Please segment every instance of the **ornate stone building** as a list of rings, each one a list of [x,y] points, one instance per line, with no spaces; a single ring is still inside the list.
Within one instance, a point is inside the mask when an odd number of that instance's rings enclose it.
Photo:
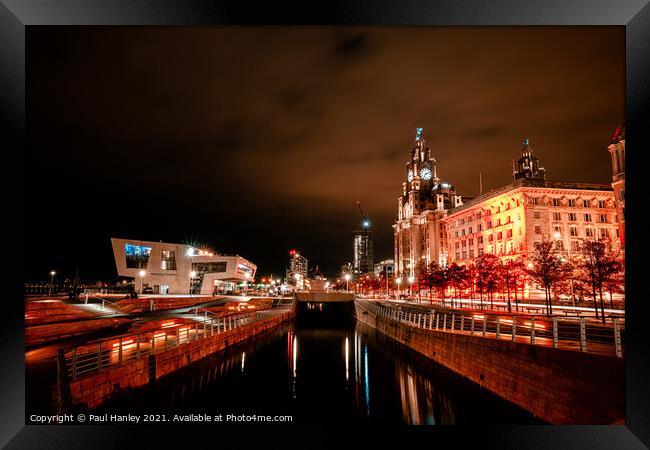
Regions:
[[[394,226],[394,237],[395,269],[396,275],[405,277],[416,276],[420,268],[433,262],[444,265],[447,259],[443,221],[450,209],[462,205],[464,199],[456,193],[453,185],[440,179],[437,172],[437,163],[425,141],[422,128],[418,128],[410,159],[405,165],[405,180],[402,186],[402,194],[398,199],[398,218]]]
[[[614,190],[615,200],[619,222],[619,232],[621,239],[621,245],[624,250],[625,242],[625,125],[623,124],[617,128],[612,139],[611,143],[608,147],[611,156],[612,164],[612,187]]]
[[[610,238],[619,246],[622,236],[618,226],[622,215],[611,186],[606,184],[575,183],[546,181],[545,172],[527,139],[523,143],[521,159],[513,163],[513,182],[472,199],[462,199],[449,183],[441,181],[437,175],[436,164],[419,128],[410,161],[406,165],[406,180],[403,184],[403,193],[398,199],[398,221],[394,224],[395,268],[397,274],[405,277],[416,276],[423,266],[435,262],[441,265],[452,263],[467,264],[486,252],[505,258],[527,256],[544,237],[556,240],[558,248],[570,257],[577,251],[581,239]]]
[[[522,155],[513,170],[513,182],[484,194],[450,211],[444,221],[447,241],[448,261],[466,265],[485,252],[505,258],[526,257],[544,237],[555,240],[558,249],[570,257],[578,251],[581,239],[610,238],[620,246],[619,218],[615,204],[614,193],[608,184],[599,184],[559,182],[546,181],[544,169],[540,167],[538,159],[533,155],[529,142],[525,139]]]

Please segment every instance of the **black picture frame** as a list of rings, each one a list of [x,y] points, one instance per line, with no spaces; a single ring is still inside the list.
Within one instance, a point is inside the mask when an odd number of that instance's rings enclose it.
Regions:
[[[194,426],[173,427],[53,425],[49,426],[25,425],[24,370],[24,352],[23,255],[21,251],[24,236],[24,203],[26,135],[25,76],[26,28],[35,25],[151,25],[193,26],[254,25],[367,25],[373,26],[538,25],[612,25],[626,27],[626,137],[628,164],[627,254],[626,355],[626,425],[614,426],[519,426],[476,427],[427,427],[423,429],[370,429],[366,427],[350,430],[368,446],[375,440],[399,431],[427,441],[462,447],[466,445],[505,449],[540,448],[633,449],[650,447],[650,358],[644,324],[648,303],[642,293],[643,260],[648,243],[641,238],[642,220],[643,171],[650,146],[647,135],[650,80],[650,7],[647,0],[582,0],[578,1],[552,0],[541,2],[533,0],[465,0],[357,2],[306,2],[298,7],[289,4],[183,0],[0,0],[0,110],[2,127],[3,191],[6,232],[5,259],[11,266],[5,285],[13,287],[3,299],[1,336],[0,385],[3,406],[0,410],[0,444],[9,448],[129,448],[134,446],[165,447],[177,442],[200,446],[188,437],[213,439],[216,446],[231,440],[245,446],[252,436],[282,440],[286,443],[297,440],[295,427],[231,427],[207,432]],[[311,426],[298,432],[318,434],[321,445],[331,439],[333,446],[342,430],[334,432]]]

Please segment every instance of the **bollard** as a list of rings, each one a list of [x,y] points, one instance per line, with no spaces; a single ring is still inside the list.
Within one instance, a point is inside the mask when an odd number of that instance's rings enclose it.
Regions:
[[[417,318],[417,328],[421,328],[421,315],[422,314],[418,313]]]
[[[452,314],[451,319],[451,324],[450,331],[453,332],[454,330],[455,320],[455,316],[456,315]]]
[[[443,317],[443,331],[446,331],[446,320],[447,314],[445,313]]]
[[[557,318],[553,318],[552,320],[553,336],[553,348],[558,348],[558,325]]]
[[[436,324],[435,329],[438,330],[439,328],[439,314],[436,314]]]
[[[470,328],[470,334],[473,335],[474,333],[474,322],[475,322],[473,318],[471,319]]]
[[[580,350],[583,352],[587,351],[586,350],[586,340],[585,319],[584,317],[580,317]]]
[[[613,319],[614,325],[614,334],[615,346],[616,356],[618,357],[622,357],[622,350],[620,328],[618,321],[618,317]]]
[[[512,341],[515,341],[516,339],[516,317],[513,317],[512,322],[513,320],[512,327],[512,331],[511,335],[512,337]]]
[[[460,327],[460,331],[464,331],[464,315],[461,315]]]
[[[500,320],[501,319],[497,318],[496,325],[496,339],[498,340],[500,337]]]
[[[487,318],[484,316],[483,320],[482,335],[483,336],[485,337],[486,336],[487,322]]]
[[[534,345],[535,341],[535,319],[533,316],[531,319],[530,344],[533,345]]]

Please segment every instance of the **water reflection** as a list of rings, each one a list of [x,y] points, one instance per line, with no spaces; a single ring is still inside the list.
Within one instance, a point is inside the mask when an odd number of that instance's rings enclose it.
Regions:
[[[230,348],[227,352],[204,360],[183,371],[159,380],[153,388],[139,396],[132,394],[114,402],[113,407],[174,409],[174,411],[199,410],[214,413],[292,414],[295,422],[312,423],[353,421],[433,425],[508,423],[534,423],[530,415],[405,348],[362,324],[333,322],[311,323],[303,317],[302,323],[290,324],[268,335],[257,337],[242,345]],[[312,308],[313,314],[328,314],[327,309]]]

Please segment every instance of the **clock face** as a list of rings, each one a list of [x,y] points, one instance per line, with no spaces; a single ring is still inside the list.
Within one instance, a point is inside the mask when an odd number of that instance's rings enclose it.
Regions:
[[[430,180],[432,177],[432,173],[430,168],[425,166],[420,171],[420,177],[424,180]]]
[[[410,170],[408,172],[407,178],[408,182],[411,182],[413,179],[413,172],[414,171]]]

